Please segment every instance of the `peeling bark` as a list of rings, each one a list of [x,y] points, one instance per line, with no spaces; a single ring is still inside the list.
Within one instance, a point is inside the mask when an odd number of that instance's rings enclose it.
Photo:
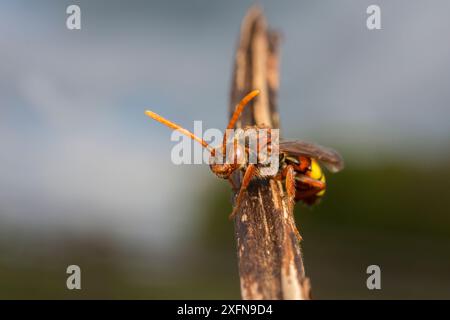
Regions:
[[[235,218],[235,230],[242,299],[310,299],[310,287],[309,280],[305,275],[300,245],[296,236],[296,227],[293,214],[285,200],[283,188],[280,182],[271,179],[263,180],[258,179],[252,182]],[[253,89],[261,89],[261,94],[252,101],[250,106],[245,109],[236,127],[243,127],[249,125],[268,126],[272,128],[279,128],[279,118],[277,108],[277,95],[279,84],[279,35],[275,32],[269,31],[262,10],[258,7],[253,7],[249,11],[242,24],[239,43],[236,52],[229,111],[231,116],[235,106],[242,97]],[[233,178],[236,182],[240,182],[240,174],[236,174]]]

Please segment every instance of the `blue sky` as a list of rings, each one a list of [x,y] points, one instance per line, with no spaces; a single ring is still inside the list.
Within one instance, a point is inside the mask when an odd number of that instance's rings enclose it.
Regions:
[[[206,184],[215,180],[206,167],[175,167],[170,162],[170,131],[143,116],[143,110],[149,108],[191,129],[194,120],[204,120],[204,127],[224,128],[226,121],[231,65],[240,22],[252,1],[198,1],[3,1],[0,5],[0,159],[0,199],[3,206],[0,217],[33,225],[101,226],[135,237],[150,237],[157,242],[167,241],[190,218],[165,214],[194,205],[193,195],[202,193]],[[396,158],[415,159],[421,150],[431,157],[448,152],[450,107],[450,18],[450,1],[377,1],[382,11],[382,31],[368,31],[365,26],[366,8],[372,1],[261,1],[270,24],[283,33],[280,98],[282,129],[286,137],[302,138],[350,150],[354,158],[363,163],[385,152]],[[65,28],[66,6],[80,4],[82,12],[82,31],[70,31]],[[205,181],[205,185],[192,185],[192,180]]]

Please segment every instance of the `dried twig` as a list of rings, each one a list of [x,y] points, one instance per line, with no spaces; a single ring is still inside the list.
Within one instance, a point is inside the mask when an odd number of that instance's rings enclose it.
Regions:
[[[310,299],[310,289],[309,280],[305,276],[300,246],[296,237],[296,228],[293,213],[288,206],[281,183],[274,180],[253,180],[248,189],[247,196],[241,204],[235,219],[235,230],[241,287],[241,294],[243,299]],[[260,89],[261,93],[243,113],[237,126],[242,127],[248,125],[264,125],[279,129],[279,120],[276,104],[276,96],[278,88],[279,37],[276,33],[268,31],[266,21],[261,9],[253,6],[249,11],[242,24],[239,44],[236,53],[233,79],[231,88],[230,113],[234,111],[235,104],[247,93],[254,89]],[[236,175],[234,179],[239,182],[240,176]]]

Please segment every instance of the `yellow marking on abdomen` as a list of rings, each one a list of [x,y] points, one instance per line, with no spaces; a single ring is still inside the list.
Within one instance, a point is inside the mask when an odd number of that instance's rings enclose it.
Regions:
[[[310,177],[314,179],[319,180],[324,183],[326,183],[325,176],[320,166],[316,160],[315,159],[311,159],[311,166]],[[317,193],[316,196],[320,197],[324,195],[326,190],[324,188],[323,190]]]

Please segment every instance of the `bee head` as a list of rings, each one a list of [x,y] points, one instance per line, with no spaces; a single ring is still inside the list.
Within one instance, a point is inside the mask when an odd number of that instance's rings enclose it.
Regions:
[[[238,144],[234,144],[234,149],[231,143],[230,146],[224,149],[222,146],[215,149],[211,155],[209,161],[211,171],[219,177],[225,179],[229,178],[233,172],[241,168],[245,163],[245,152],[244,147]]]

